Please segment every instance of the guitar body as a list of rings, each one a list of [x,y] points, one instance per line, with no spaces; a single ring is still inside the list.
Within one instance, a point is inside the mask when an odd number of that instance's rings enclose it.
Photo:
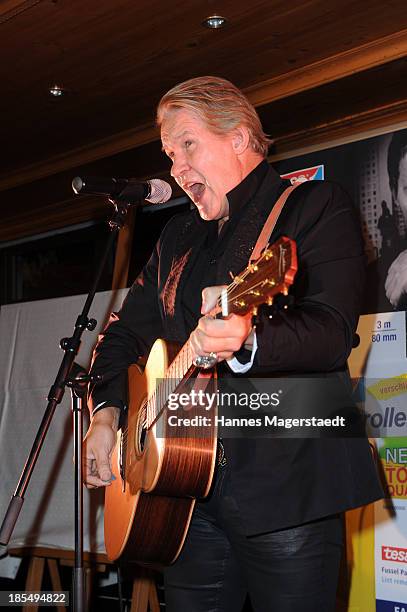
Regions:
[[[157,402],[160,394],[155,393],[160,382],[165,378],[169,366],[176,352],[175,347],[157,339],[152,348],[144,372],[136,365],[129,367],[129,404],[126,420],[117,434],[117,441],[112,460],[113,473],[115,478],[105,492],[105,543],[108,556],[112,561],[122,557],[128,560],[146,564],[167,565],[176,559],[182,547],[187,532],[196,498],[202,498],[208,494],[212,481],[216,456],[216,427],[193,428],[195,435],[191,435],[191,427],[179,426],[167,427],[167,408],[147,430],[145,424],[147,416],[147,399],[153,397]],[[206,387],[213,382],[213,373],[201,376],[200,384]],[[188,418],[193,417],[197,412],[193,406],[186,409]],[[174,416],[186,416],[184,411],[176,410]]]

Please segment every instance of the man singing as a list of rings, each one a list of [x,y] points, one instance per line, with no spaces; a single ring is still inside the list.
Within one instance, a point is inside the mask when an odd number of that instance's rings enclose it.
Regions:
[[[291,291],[293,306],[259,313],[255,328],[249,315],[215,319],[207,315],[216,303],[222,285],[230,284],[230,271],[235,275],[245,267],[263,226],[280,195],[289,185],[266,162],[269,142],[252,105],[232,83],[217,77],[197,77],[173,87],[159,102],[157,116],[163,147],[172,164],[171,175],[196,205],[192,211],[174,216],[165,228],[149,261],[131,289],[120,311],[113,315],[95,350],[93,373],[103,374],[103,383],[92,387],[90,397],[92,420],[85,442],[86,464],[85,482],[88,487],[110,486],[111,460],[121,410],[126,406],[126,367],[148,353],[157,337],[182,343],[189,339],[196,356],[216,358],[221,371],[244,375],[317,377],[349,383],[347,362],[357,324],[364,279],[364,257],[357,217],[346,193],[336,184],[318,180],[302,184],[290,195],[269,241],[273,243],[283,234],[297,242],[298,273]],[[383,497],[366,438],[225,438],[210,495],[197,503],[184,547],[176,562],[164,570],[166,605],[168,612],[240,612],[248,593],[254,612],[334,612],[342,541],[342,512]]]

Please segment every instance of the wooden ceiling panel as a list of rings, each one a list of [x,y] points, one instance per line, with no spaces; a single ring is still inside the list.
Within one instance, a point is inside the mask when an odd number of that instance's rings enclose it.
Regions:
[[[361,74],[354,75],[287,98],[281,99],[259,108],[259,114],[265,129],[276,141],[273,154],[281,155],[288,149],[309,145],[317,146],[326,140],[328,135],[332,141],[336,127],[342,135],[342,127],[347,126],[349,135],[357,134],[374,126],[364,126],[365,122],[373,118],[372,113],[377,117],[387,114],[389,123],[396,120],[391,118],[392,111],[398,118],[402,109],[407,128],[407,59],[402,59],[391,63],[368,70]]]
[[[407,54],[407,13],[405,0],[344,0],[338,1],[314,0],[196,0],[192,2],[152,0],[1,0],[0,5],[0,127],[2,138],[0,157],[0,191],[25,182],[24,193],[29,193],[32,180],[32,200],[39,206],[52,205],[35,186],[42,177],[48,189],[57,189],[46,177],[55,174],[61,179],[78,165],[112,155],[133,146],[142,147],[141,156],[146,162],[138,174],[163,171],[147,143],[157,137],[153,127],[155,107],[162,94],[175,83],[190,77],[205,74],[225,76],[247,91],[250,98],[259,107],[267,128],[277,136],[280,143],[289,142],[326,124],[400,103],[405,93],[406,67],[402,60]],[[214,11],[229,19],[224,30],[212,31],[202,27],[202,20]],[[47,89],[56,82],[67,89],[67,95],[59,99],[51,99]],[[53,199],[63,201],[68,197],[64,186]],[[17,188],[14,195],[16,202],[28,201]]]
[[[169,4],[160,0],[118,0],[56,1],[44,0],[1,25],[1,56],[0,79],[4,85],[0,103],[3,142],[8,153],[0,159],[4,168],[27,164],[30,157],[35,160],[129,127],[152,122],[154,106],[163,92],[177,81],[204,73],[222,74],[244,88],[263,80],[336,54],[407,26],[407,13],[404,2],[388,2],[370,1],[368,12],[364,2],[287,1],[217,1],[215,10],[228,17],[228,24],[223,31],[209,31],[200,23],[216,4],[202,0],[189,3],[177,0]],[[48,100],[47,88],[55,82],[62,84],[69,92],[65,100]]]

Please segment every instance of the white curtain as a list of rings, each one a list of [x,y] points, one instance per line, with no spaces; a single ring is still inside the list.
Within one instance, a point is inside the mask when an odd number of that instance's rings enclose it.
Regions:
[[[59,338],[71,335],[76,318],[84,305],[85,295],[4,306],[0,312],[0,520],[1,522],[30,449],[47,403],[46,397],[53,382],[63,354],[59,347]],[[73,454],[72,420],[69,389],[58,407],[26,493],[25,500],[10,545],[34,545],[70,549],[74,548]],[[122,301],[127,290],[116,292],[103,292],[96,296],[90,315],[98,320],[98,326],[94,332],[85,331],[79,354],[76,360],[79,365],[88,366],[92,348],[96,341],[98,331],[103,328],[111,310],[117,309]],[[103,491],[89,491],[85,489],[84,550],[104,551],[103,530]],[[88,421],[86,412],[83,426],[86,432]]]

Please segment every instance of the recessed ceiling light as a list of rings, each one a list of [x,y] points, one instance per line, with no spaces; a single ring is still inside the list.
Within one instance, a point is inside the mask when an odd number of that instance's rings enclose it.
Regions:
[[[60,97],[64,95],[65,91],[63,88],[57,85],[55,85],[49,88],[49,94],[54,97]]]
[[[225,18],[219,15],[212,15],[208,17],[203,21],[203,25],[209,28],[214,29],[218,29],[224,26],[226,22]]]

